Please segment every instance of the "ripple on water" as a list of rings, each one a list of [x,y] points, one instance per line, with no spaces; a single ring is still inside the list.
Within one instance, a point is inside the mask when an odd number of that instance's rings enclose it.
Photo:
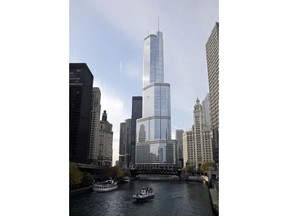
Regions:
[[[167,215],[186,216],[190,215],[201,216],[213,216],[207,187],[204,184],[195,182],[180,182],[182,183],[171,181],[134,181],[127,184],[120,184],[117,190],[106,193],[101,193],[93,192],[77,196],[70,199],[70,216],[136,216],[160,216]],[[148,185],[153,187],[155,192],[155,199],[144,203],[135,203],[132,198],[133,194],[138,193],[141,187]]]

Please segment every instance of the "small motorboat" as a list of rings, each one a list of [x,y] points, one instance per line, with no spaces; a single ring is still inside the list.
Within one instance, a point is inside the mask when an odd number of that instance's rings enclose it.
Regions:
[[[152,188],[150,187],[142,187],[139,194],[137,194],[133,195],[133,200],[137,202],[146,201],[154,198],[154,192]]]

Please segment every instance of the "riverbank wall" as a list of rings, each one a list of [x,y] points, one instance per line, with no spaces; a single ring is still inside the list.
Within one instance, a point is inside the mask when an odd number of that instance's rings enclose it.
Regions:
[[[70,191],[70,196],[74,196],[85,193],[93,191],[93,186],[91,186],[89,187],[81,188],[73,190]]]
[[[214,188],[209,188],[209,193],[212,207],[214,214],[217,216],[219,215],[219,198],[218,191]]]
[[[179,180],[179,177],[176,175],[158,175],[152,174],[154,175],[148,174],[139,174],[138,176],[137,174],[137,179],[140,180],[153,180],[157,181],[168,180]]]

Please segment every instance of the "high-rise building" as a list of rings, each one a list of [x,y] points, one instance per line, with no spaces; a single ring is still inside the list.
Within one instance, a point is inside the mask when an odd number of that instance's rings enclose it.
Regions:
[[[203,114],[203,124],[207,126],[209,129],[211,126],[211,116],[210,112],[211,114],[210,101],[210,96],[208,92],[205,98],[202,102]]]
[[[138,96],[134,96],[133,98],[132,96],[132,112],[131,119],[126,119],[125,122],[120,123],[120,132],[119,153],[119,163],[122,168],[129,168],[134,167],[135,163],[135,155],[136,133],[136,120],[142,117],[142,97]]]
[[[119,165],[123,168],[128,168],[129,165],[131,161],[131,119],[126,119],[125,122],[120,123],[120,133],[119,152]]]
[[[98,154],[97,156],[98,166],[104,166],[111,167],[112,165],[112,149],[113,137],[112,124],[110,124],[107,120],[107,114],[105,109],[102,115],[102,120],[100,121],[99,140],[99,151],[97,152]]]
[[[208,73],[209,90],[210,94],[211,117],[211,121],[213,133],[213,152],[216,165],[217,164],[219,164],[219,24],[217,21],[210,35],[206,44],[206,53]]]
[[[92,93],[93,81],[93,76],[87,65],[84,63],[70,63],[69,66],[69,154],[69,158],[71,162],[82,163],[87,163],[89,155],[90,135],[90,128],[91,124],[90,120],[91,108]]]
[[[178,155],[177,156],[178,160],[177,160],[179,165],[181,166],[179,167],[183,167],[183,135],[184,131],[182,130],[176,130],[175,135],[176,135],[177,145],[177,151]]]
[[[175,159],[175,147],[176,141],[171,139],[171,125],[170,90],[170,83],[164,83],[164,67],[163,44],[162,32],[158,31],[157,33],[148,35],[144,40],[143,71],[143,89],[142,118],[137,120],[136,133],[136,165],[142,167],[147,167],[151,166],[160,167],[174,166],[176,162]]]
[[[91,114],[91,124],[90,141],[89,158],[89,162],[95,164],[97,164],[97,154],[99,147],[99,137],[100,121],[100,117],[101,107],[100,103],[101,97],[101,92],[99,88],[97,87],[93,87],[92,95]]]
[[[131,163],[128,165],[130,166],[134,166],[135,164],[135,159],[136,141],[136,120],[142,118],[142,96],[133,96],[132,99],[132,107],[131,124],[131,147],[130,151],[131,159]]]
[[[127,139],[126,133],[127,135],[126,128],[126,122],[122,122],[121,124],[120,122],[120,130],[119,147],[119,164],[121,167],[125,166],[125,154],[126,146],[125,148],[126,142],[126,137]]]
[[[190,167],[194,166],[195,168],[195,163],[193,163],[193,157],[194,156],[195,159],[195,155],[192,154],[194,153],[194,147],[192,143],[193,132],[191,128],[190,130],[184,132],[183,135],[183,167]],[[193,151],[192,149],[193,147]]]
[[[189,166],[194,166],[197,170],[203,163],[208,162],[213,162],[212,140],[211,139],[211,130],[203,124],[203,112],[202,107],[198,98],[197,97],[196,103],[194,107],[194,125],[193,125],[191,130],[187,131],[183,134],[184,154],[184,167]]]

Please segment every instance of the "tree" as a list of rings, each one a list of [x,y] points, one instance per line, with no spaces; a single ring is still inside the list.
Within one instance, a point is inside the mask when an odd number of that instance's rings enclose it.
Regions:
[[[213,171],[216,167],[216,164],[213,162],[203,162],[205,163],[201,164],[200,171],[203,172],[208,172],[211,168]]]
[[[93,178],[91,174],[86,172],[82,173],[83,175],[82,181],[81,182],[81,186],[86,187],[90,186],[93,182],[94,179]]]
[[[125,173],[122,168],[118,166],[114,166],[113,169],[114,167],[114,172],[116,177],[119,178],[119,177],[123,177]]]
[[[192,174],[196,169],[195,165],[191,165],[193,164],[189,165],[187,162],[186,164],[186,169],[185,167],[184,171],[190,174]]]
[[[122,168],[118,166],[115,166],[111,168],[110,171],[110,175],[113,177],[120,178],[118,177],[123,177],[124,176],[124,172]]]
[[[75,164],[71,163],[70,162],[69,169],[69,177],[70,187],[71,189],[78,188],[82,180],[83,176],[83,175],[79,169]]]

